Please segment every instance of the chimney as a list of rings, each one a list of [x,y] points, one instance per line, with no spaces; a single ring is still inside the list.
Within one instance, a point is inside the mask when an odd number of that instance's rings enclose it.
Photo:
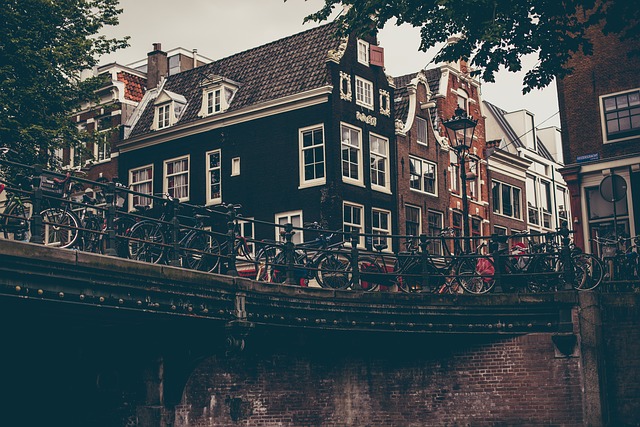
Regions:
[[[161,50],[161,43],[153,43],[153,51],[148,53],[147,82],[147,88],[152,89],[158,86],[163,77],[167,76],[169,71],[167,53]]]
[[[197,68],[198,66],[198,60],[197,49],[193,49],[192,54],[193,52],[193,68]]]

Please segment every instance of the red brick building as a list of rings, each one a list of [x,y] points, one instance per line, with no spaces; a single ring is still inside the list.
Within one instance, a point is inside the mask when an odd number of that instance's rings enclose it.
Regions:
[[[588,34],[593,43],[593,55],[587,56],[576,53],[567,64],[574,69],[572,74],[557,81],[563,137],[563,148],[566,167],[561,171],[570,191],[576,242],[587,250],[598,253],[600,248],[590,245],[590,239],[596,237],[611,237],[616,234],[635,235],[640,232],[640,218],[635,213],[640,212],[640,76],[640,57],[626,54],[633,49],[638,49],[640,41],[636,39],[620,42],[615,35],[606,36],[597,28],[591,28]],[[602,198],[600,186],[604,179],[614,174],[625,180],[618,190],[619,201],[615,205],[615,221],[613,201]],[[614,232],[614,222],[617,223],[617,233]]]

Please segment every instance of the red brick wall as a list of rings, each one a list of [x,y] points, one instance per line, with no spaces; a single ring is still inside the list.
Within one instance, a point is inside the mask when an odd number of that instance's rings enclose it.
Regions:
[[[297,342],[285,342],[284,336],[249,337],[248,345],[254,343],[259,352],[247,348],[240,358],[208,358],[194,371],[185,389],[182,405],[176,409],[176,425],[203,426],[226,425],[333,426],[441,426],[582,425],[581,377],[577,358],[555,358],[550,334],[534,334],[512,338],[415,336],[408,338],[369,335],[369,339],[351,333],[346,337],[331,340],[331,345],[321,339],[302,338]]]

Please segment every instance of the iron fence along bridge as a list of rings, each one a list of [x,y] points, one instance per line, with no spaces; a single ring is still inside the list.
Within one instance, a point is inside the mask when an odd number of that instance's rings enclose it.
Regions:
[[[164,264],[206,272],[248,277],[256,280],[287,285],[308,286],[369,292],[375,291],[446,294],[504,292],[553,292],[563,290],[594,290],[610,276],[601,260],[574,247],[567,229],[542,234],[520,233],[508,236],[485,236],[459,237],[453,229],[445,228],[435,235],[410,236],[323,229],[318,222],[297,227],[244,218],[241,205],[227,204],[211,207],[182,203],[168,195],[152,195],[133,191],[117,182],[96,182],[68,173],[62,174],[0,159],[3,171],[0,180],[0,237],[57,247],[98,253],[151,263]],[[257,240],[241,231],[249,224],[252,230],[268,230],[280,239]],[[616,282],[634,289],[638,284],[638,266]],[[303,233],[306,241],[294,244],[295,233]],[[465,252],[462,247],[472,247],[471,251]]]

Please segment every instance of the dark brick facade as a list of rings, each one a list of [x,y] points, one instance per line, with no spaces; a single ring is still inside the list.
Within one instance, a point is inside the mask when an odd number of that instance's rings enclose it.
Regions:
[[[488,337],[466,336],[439,338],[435,336],[389,337],[360,336],[351,334],[335,338],[299,334],[292,342],[290,334],[271,332],[255,339],[239,359],[213,357],[200,364],[187,383],[180,411],[190,421],[183,426],[257,425],[304,426],[443,426],[548,425],[583,426],[580,367],[578,358],[556,358],[550,334],[539,334],[501,339]]]

